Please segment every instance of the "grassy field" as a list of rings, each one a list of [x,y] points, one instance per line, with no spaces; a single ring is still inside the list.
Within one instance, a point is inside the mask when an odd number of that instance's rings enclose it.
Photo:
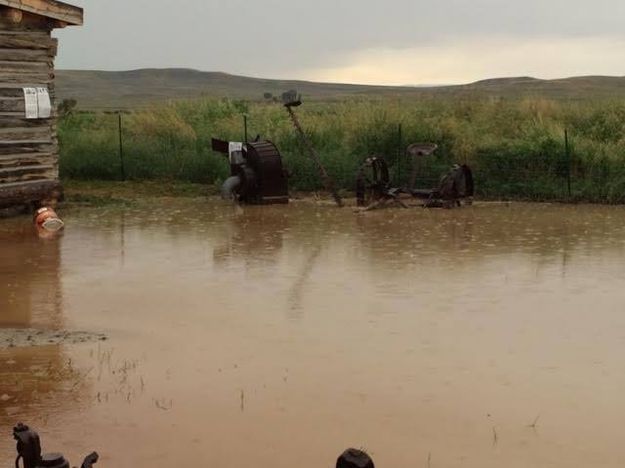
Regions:
[[[406,184],[413,163],[404,156],[403,149],[411,142],[435,142],[441,147],[435,156],[418,161],[418,186],[432,187],[453,162],[468,163],[475,169],[478,196],[489,199],[565,200],[616,203],[625,202],[625,100],[576,102],[526,98],[519,99],[414,97],[409,99],[371,98],[352,98],[331,102],[308,102],[299,111],[301,119],[329,171],[342,189],[352,190],[357,168],[364,158],[373,154],[384,154],[393,166],[392,171],[396,184]],[[318,190],[321,184],[313,165],[305,156],[282,106],[275,104],[205,98],[200,100],[174,102],[122,115],[125,176],[132,180],[177,181],[217,186],[229,175],[225,157],[210,151],[210,137],[241,141],[243,132],[242,115],[248,115],[251,136],[258,134],[275,142],[282,152],[291,173],[292,190]],[[121,176],[118,123],[116,114],[76,112],[60,121],[61,175],[65,180],[119,180]],[[570,131],[570,159],[565,151],[564,130]],[[569,169],[571,177],[571,197],[568,192]]]
[[[57,95],[61,99],[75,98],[82,110],[103,110],[136,109],[172,100],[204,98],[224,98],[263,101],[265,92],[278,97],[282,92],[292,89],[298,90],[306,100],[341,100],[346,98],[431,99],[465,99],[504,98],[508,99],[537,98],[580,101],[587,100],[625,99],[625,77],[590,76],[551,80],[543,80],[527,77],[491,79],[463,85],[431,87],[404,87],[370,86],[334,83],[317,83],[304,81],[260,79],[215,72],[204,72],[186,69],[144,69],[118,72],[58,70],[56,84]]]

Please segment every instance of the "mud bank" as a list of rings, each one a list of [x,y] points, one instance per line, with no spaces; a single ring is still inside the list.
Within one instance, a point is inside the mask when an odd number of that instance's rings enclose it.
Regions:
[[[28,329],[0,329],[0,349],[15,348],[33,347],[66,344],[75,344],[99,341],[104,341],[108,338],[102,334],[79,331],[59,331]]]

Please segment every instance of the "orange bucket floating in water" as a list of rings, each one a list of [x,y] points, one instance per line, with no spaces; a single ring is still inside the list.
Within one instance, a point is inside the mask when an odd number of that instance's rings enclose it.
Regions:
[[[42,229],[48,231],[55,232],[61,230],[64,226],[64,222],[59,218],[57,214],[53,209],[48,207],[44,207],[36,211],[34,218],[34,223],[38,229]]]

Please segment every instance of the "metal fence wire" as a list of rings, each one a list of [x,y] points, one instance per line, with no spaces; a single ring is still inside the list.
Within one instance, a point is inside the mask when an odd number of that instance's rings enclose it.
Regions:
[[[340,147],[330,147],[311,131],[311,138],[339,189],[350,191],[354,189],[357,171],[364,159],[373,154],[384,155],[389,165],[393,185],[414,188],[434,188],[454,164],[468,164],[473,170],[477,197],[485,199],[504,199],[580,201],[615,203],[625,203],[625,168],[618,159],[594,156],[588,148],[578,149],[574,132],[565,129],[561,136],[532,141],[499,141],[475,148],[470,158],[459,158],[445,142],[440,142],[438,150],[432,155],[414,158],[405,151],[411,138],[401,125],[395,124],[386,129],[384,136],[370,143],[371,150]],[[211,132],[196,135],[194,141],[187,141],[174,130],[165,133],[156,123],[139,127],[131,125],[132,115],[122,110],[95,115],[88,114],[64,118],[59,129],[61,148],[61,176],[67,178],[117,180],[167,179],[201,183],[217,184],[229,175],[225,158],[211,152],[210,145]],[[298,190],[323,190],[323,184],[294,137],[281,141],[274,141],[283,154],[287,168],[291,174],[290,186]],[[243,130],[231,136],[240,140]]]

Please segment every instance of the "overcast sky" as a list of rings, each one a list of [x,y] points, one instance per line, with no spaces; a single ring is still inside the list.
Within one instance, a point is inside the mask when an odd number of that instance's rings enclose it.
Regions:
[[[290,0],[65,0],[85,8],[85,26],[67,28],[56,33],[61,40],[58,68],[121,70],[151,67],[181,67],[270,78],[294,78],[321,81],[381,84],[440,84],[468,82],[491,77],[532,75],[543,79],[592,74],[625,76],[625,0]]]

